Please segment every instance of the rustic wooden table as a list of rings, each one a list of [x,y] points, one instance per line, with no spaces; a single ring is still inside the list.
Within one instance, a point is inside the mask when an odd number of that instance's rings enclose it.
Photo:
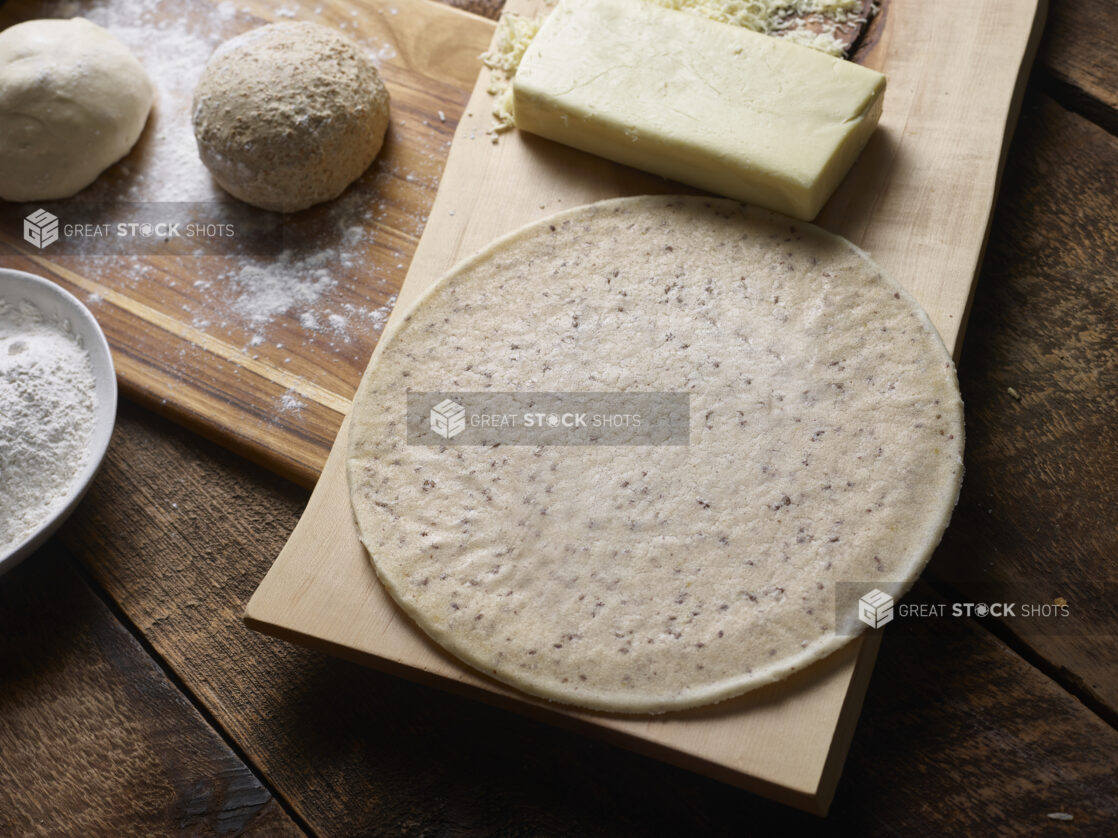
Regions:
[[[700,777],[525,719],[251,633],[240,622],[243,606],[297,521],[308,494],[142,409],[124,402],[107,460],[82,507],[50,545],[0,581],[0,835],[323,834],[713,834],[823,827],[863,834],[1118,834],[1118,347],[1118,7],[1113,0],[1054,2],[1008,162],[960,366],[968,423],[967,479],[954,522],[920,584],[923,597],[980,601],[1005,582],[1066,599],[1093,615],[1085,631],[1041,636],[1019,620],[916,621],[888,632],[832,813],[823,822]],[[498,0],[463,0],[462,6],[495,17]]]

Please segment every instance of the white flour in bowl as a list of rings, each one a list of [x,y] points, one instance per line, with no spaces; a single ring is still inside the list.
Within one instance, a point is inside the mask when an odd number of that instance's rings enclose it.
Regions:
[[[86,464],[96,405],[95,382],[90,359],[79,338],[68,330],[69,323],[55,324],[46,321],[38,308],[25,302],[15,308],[0,297],[0,556],[19,545],[50,517],[65,500],[76,477]]]

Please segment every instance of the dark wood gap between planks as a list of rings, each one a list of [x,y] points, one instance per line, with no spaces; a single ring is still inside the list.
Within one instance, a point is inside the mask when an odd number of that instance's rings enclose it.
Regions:
[[[1038,84],[1044,92],[1068,110],[1090,121],[1112,135],[1118,136],[1118,112],[1112,107],[1102,102],[1070,81],[1060,77],[1044,66],[1034,69],[1033,83]]]
[[[249,754],[245,752],[224,726],[148,639],[134,622],[91,573],[85,562],[66,551],[66,556],[79,578],[96,598],[102,603],[121,626],[147,654],[161,673],[180,693],[228,748],[242,763],[284,812],[305,835],[311,838],[317,834],[293,806],[284,794],[272,784]]]
[[[1118,710],[1110,707],[1092,693],[1082,677],[1056,662],[1047,658],[1029,645],[1028,641],[1003,621],[996,619],[965,618],[971,623],[989,632],[1036,670],[1054,682],[1107,724],[1118,731]],[[933,573],[924,573],[920,579],[940,597],[948,603],[973,601],[971,597]]]
[[[1118,4],[1113,0],[1049,0],[1048,18],[1034,71],[1045,90],[1066,108],[1088,119],[1113,135],[1118,135],[1118,50],[1114,47],[1118,34]]]

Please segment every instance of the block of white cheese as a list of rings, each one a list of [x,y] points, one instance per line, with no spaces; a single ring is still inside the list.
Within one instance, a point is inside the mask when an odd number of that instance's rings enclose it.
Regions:
[[[514,78],[514,115],[517,128],[641,169],[806,220],[813,219],[854,162],[875,127],[881,112],[886,77],[878,72],[793,43],[638,0],[560,0],[527,49]]]

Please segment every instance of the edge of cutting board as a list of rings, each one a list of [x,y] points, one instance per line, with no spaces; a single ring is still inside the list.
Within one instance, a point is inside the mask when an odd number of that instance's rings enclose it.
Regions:
[[[534,699],[463,667],[413,626],[380,585],[356,534],[343,471],[348,421],[342,427],[308,507],[284,549],[248,604],[244,620],[250,628],[592,735],[821,815],[829,808],[853,734],[880,643],[881,631],[871,632],[790,679],[714,706],[649,718],[586,712]],[[1046,0],[1018,0],[1014,3],[952,1],[937,5],[938,14],[973,14],[935,42],[973,51],[979,35],[1015,38],[1000,80],[1011,85],[983,127],[961,122],[949,138],[934,136],[939,103],[921,100],[936,93],[911,66],[905,75],[915,88],[897,93],[904,109],[900,125],[884,125],[817,222],[864,246],[920,299],[956,357],[988,231],[1004,159],[1046,13]],[[502,233],[563,208],[619,193],[679,191],[669,183],[514,132],[487,153],[475,144],[489,146],[487,74],[483,71],[457,130],[439,193],[393,314],[406,310],[419,293],[461,257]],[[966,207],[956,199],[932,198],[936,187],[920,180],[922,158],[905,159],[915,145],[942,165],[964,131],[981,133],[984,169]],[[935,20],[935,8],[905,5],[909,35]],[[887,26],[866,63],[878,67],[896,35]],[[962,87],[979,111],[996,85],[989,83],[978,89]],[[539,178],[562,179],[561,198],[550,200]],[[957,43],[969,20],[987,27],[968,42]],[[510,199],[510,187],[536,190],[531,201]],[[952,258],[926,252],[938,241]],[[511,7],[521,11],[533,0],[512,0]],[[974,176],[950,172],[958,182],[975,181]],[[886,12],[897,16],[902,0],[894,0]]]

